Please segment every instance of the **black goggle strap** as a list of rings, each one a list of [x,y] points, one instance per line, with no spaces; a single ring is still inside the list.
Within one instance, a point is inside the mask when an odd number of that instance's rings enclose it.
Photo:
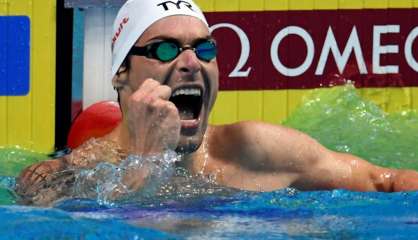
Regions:
[[[133,46],[129,52],[128,55],[144,56],[148,56],[149,54],[149,46],[141,47]]]

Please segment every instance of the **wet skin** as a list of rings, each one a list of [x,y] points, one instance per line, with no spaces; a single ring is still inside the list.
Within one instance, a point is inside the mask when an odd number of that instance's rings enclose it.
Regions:
[[[302,190],[333,189],[340,188],[361,191],[402,191],[418,189],[418,175],[416,171],[388,169],[373,165],[360,158],[347,154],[330,151],[305,134],[282,126],[251,121],[219,126],[208,126],[208,117],[216,97],[218,86],[218,69],[216,60],[205,62],[198,59],[193,51],[185,50],[176,59],[167,63],[141,56],[130,56],[130,70],[120,72],[113,80],[113,85],[119,89],[123,120],[117,128],[99,141],[115,143],[122,152],[143,156],[157,154],[170,149],[183,153],[183,159],[178,164],[193,173],[214,179],[218,184],[234,188],[258,191],[268,191],[288,187],[294,187]],[[192,45],[196,40],[210,37],[207,27],[198,19],[187,16],[172,16],[160,20],[152,25],[137,41],[136,46],[143,46],[149,43],[169,38],[178,40],[182,45]],[[81,166],[72,155],[65,158],[44,162],[30,167],[23,171],[19,179],[18,192],[29,193],[36,190],[29,188],[49,175],[70,167]],[[185,120],[174,103],[170,101],[171,94],[179,88],[191,88],[200,89],[203,93],[203,104],[198,119]],[[146,170],[137,174],[133,173],[124,181],[133,189],[140,190]],[[87,152],[94,157],[102,149],[82,147],[74,152]]]

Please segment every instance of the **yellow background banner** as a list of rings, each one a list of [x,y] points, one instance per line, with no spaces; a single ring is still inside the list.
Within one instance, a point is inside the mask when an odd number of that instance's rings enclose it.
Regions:
[[[56,4],[55,0],[0,0],[0,16],[29,16],[31,28],[30,33],[31,42],[30,40],[30,90],[28,96],[0,96],[0,146],[4,147],[17,146],[41,152],[48,152],[52,151],[54,147],[55,115],[55,61],[56,17]]]

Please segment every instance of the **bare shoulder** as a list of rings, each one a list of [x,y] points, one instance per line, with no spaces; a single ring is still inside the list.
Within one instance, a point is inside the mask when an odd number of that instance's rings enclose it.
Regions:
[[[309,142],[316,142],[316,141],[304,133],[300,132],[300,131],[277,124],[273,124],[257,121],[243,121],[236,123],[212,127],[212,138],[218,141],[226,141],[232,144],[242,145],[255,144],[260,144],[258,143],[267,144],[272,143],[277,144],[277,140],[284,144],[289,143],[293,143],[302,141],[302,143]]]
[[[231,124],[220,125],[216,126],[211,126],[209,133],[210,137],[209,142],[210,144],[221,148],[221,149],[226,148],[225,150],[228,151],[232,148],[240,148],[244,146],[248,147],[257,141],[257,135],[261,135],[263,130],[269,125],[261,122],[251,121],[244,121]]]
[[[241,164],[245,164],[253,169],[264,170],[259,167],[271,170],[293,170],[299,166],[310,165],[320,156],[329,152],[314,139],[299,131],[285,126],[255,121],[244,121],[242,122],[227,125],[217,126],[213,128],[209,144],[216,146],[215,154],[223,158],[233,159]]]

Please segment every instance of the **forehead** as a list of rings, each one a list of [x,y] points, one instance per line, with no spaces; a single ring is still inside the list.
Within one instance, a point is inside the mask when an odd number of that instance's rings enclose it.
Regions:
[[[179,15],[177,16],[170,16],[159,20],[151,25],[142,35],[139,39],[138,43],[142,44],[147,42],[153,39],[164,38],[173,38],[185,43],[189,43],[196,39],[201,38],[205,38],[210,36],[209,30],[207,26],[200,20],[191,16],[187,16]]]

